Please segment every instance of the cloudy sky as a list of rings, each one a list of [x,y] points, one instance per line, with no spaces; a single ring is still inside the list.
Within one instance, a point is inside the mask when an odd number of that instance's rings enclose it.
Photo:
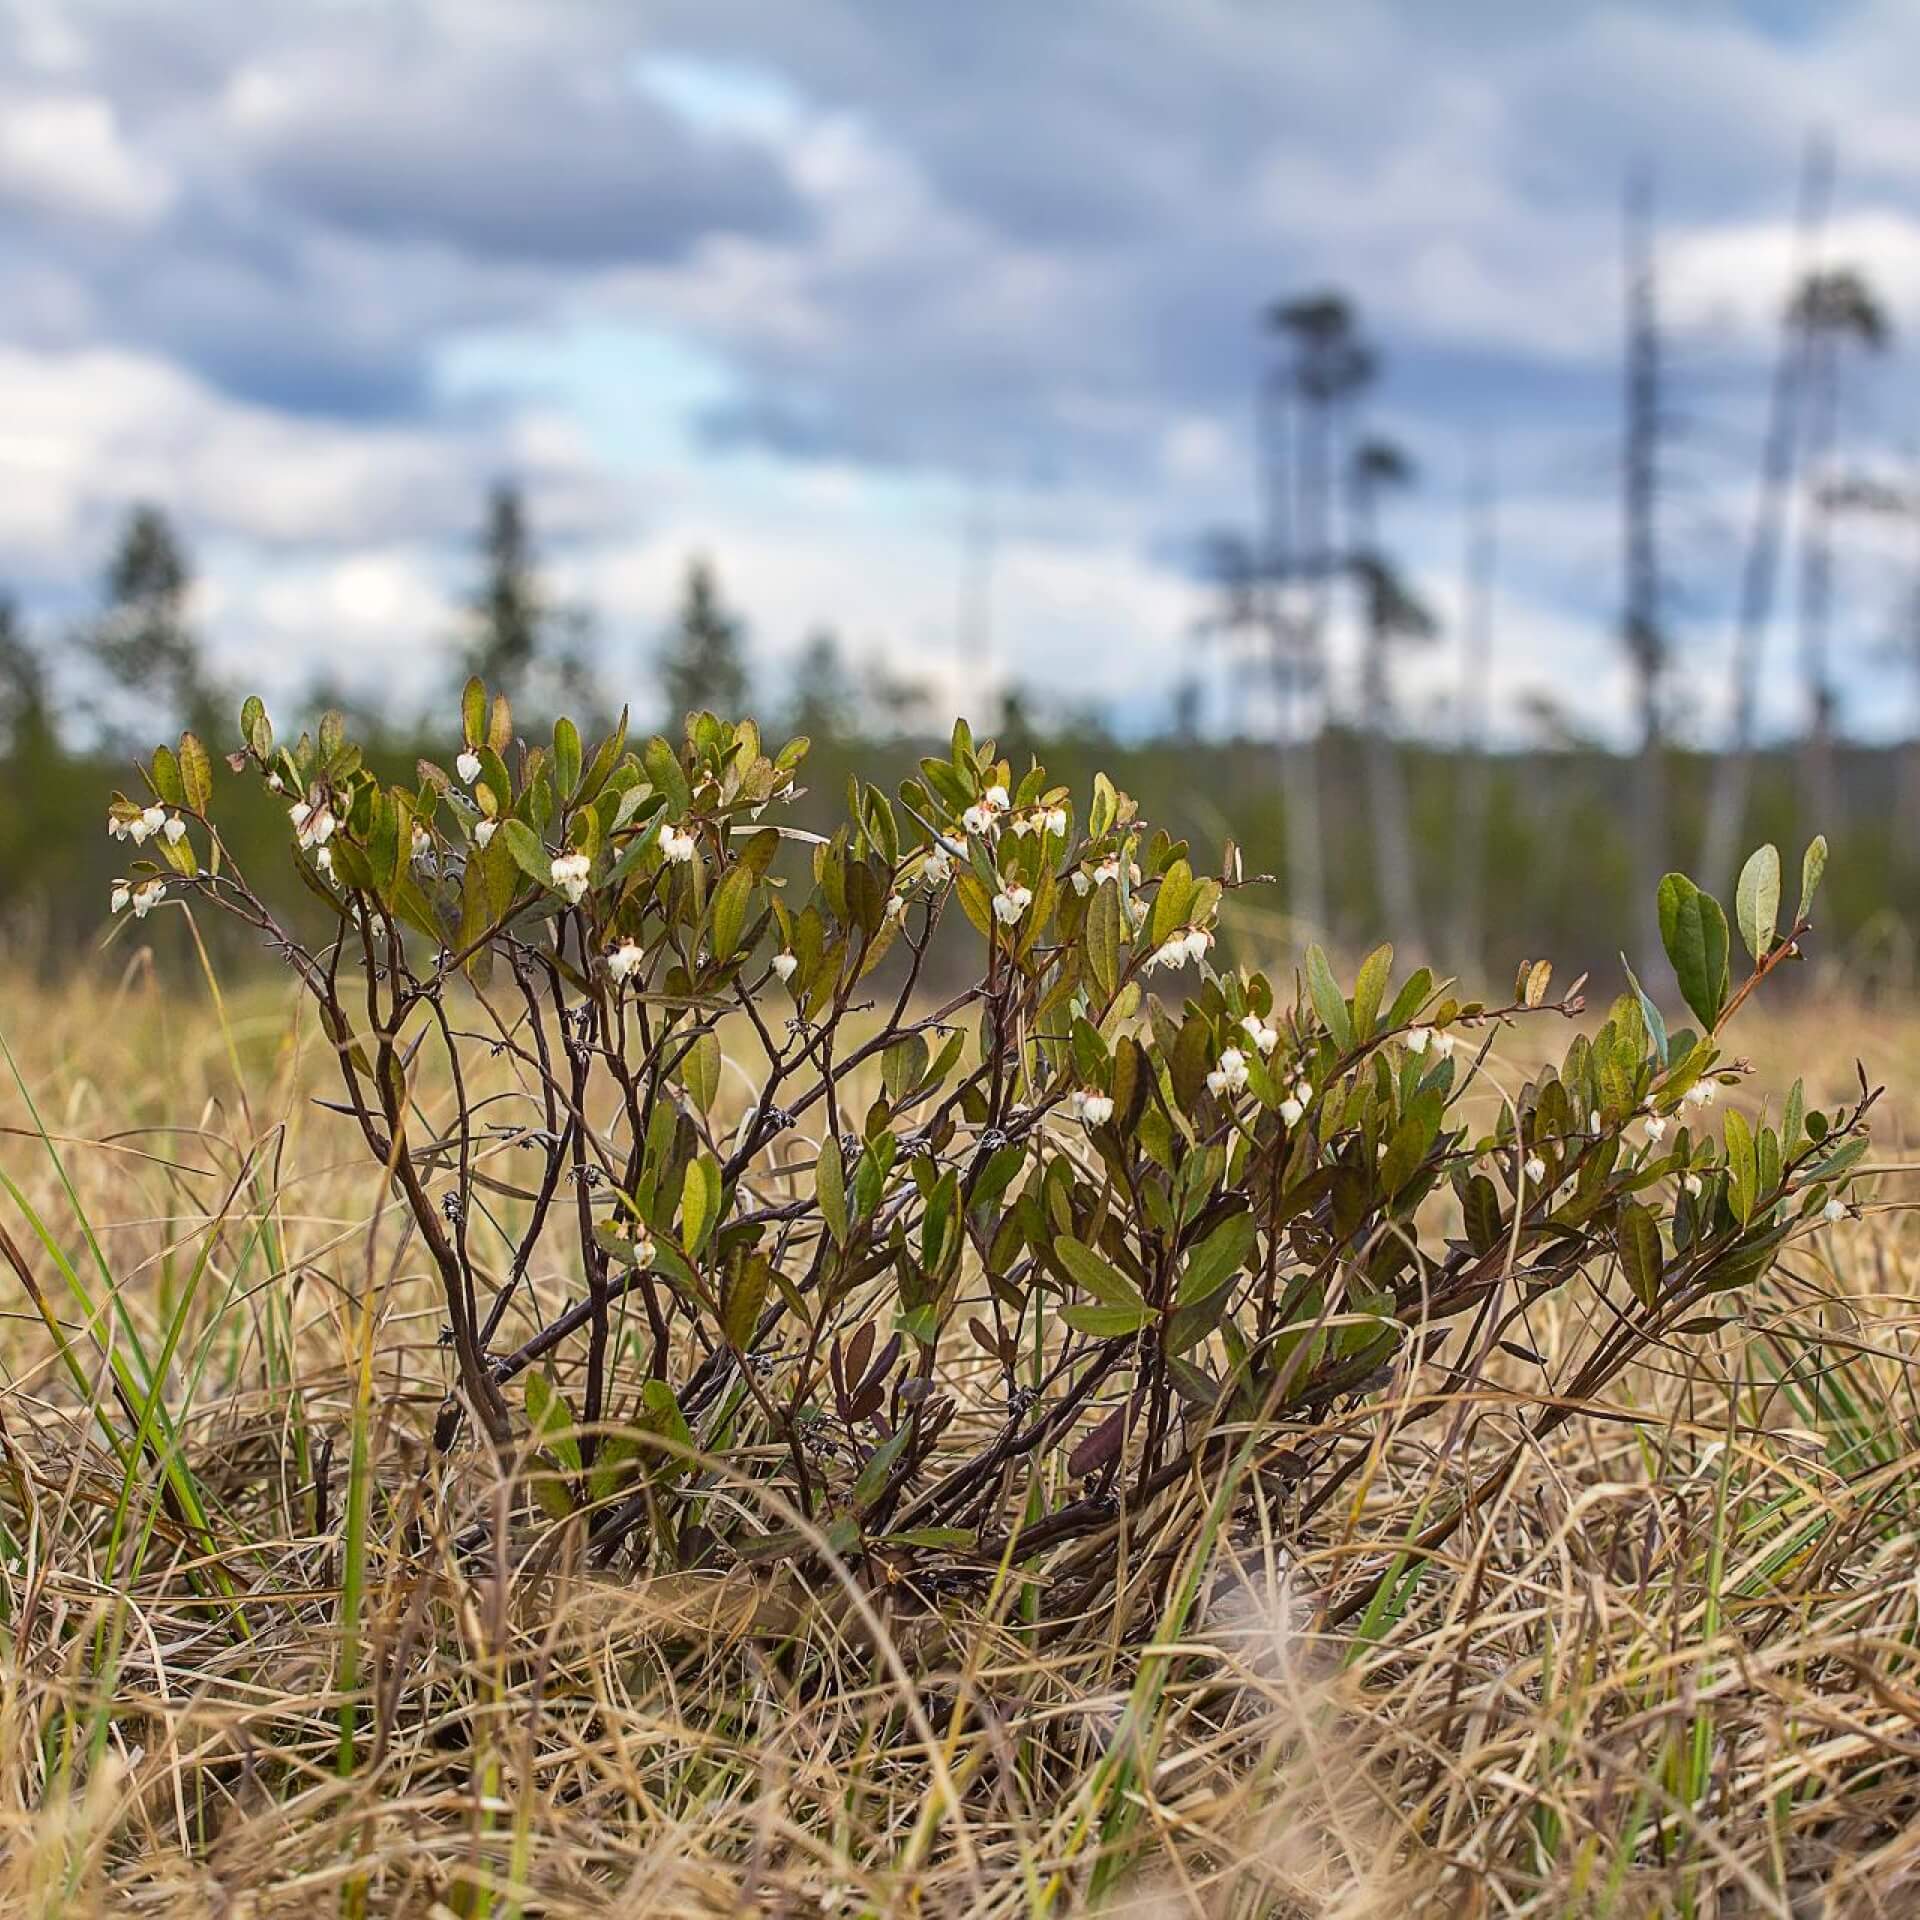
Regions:
[[[1895,351],[1848,390],[1847,435],[1881,461],[1920,439],[1906,368],[1920,348],[1920,12],[1907,1],[1525,5],[1516,0],[1310,6],[1295,0],[804,0],[193,0],[0,0],[0,573],[51,633],[88,607],[111,528],[133,498],[163,501],[189,532],[215,655],[229,674],[286,693],[319,675],[405,694],[440,674],[486,484],[507,475],[525,485],[555,591],[595,607],[608,680],[647,699],[646,659],[691,552],[713,554],[771,681],[816,624],[969,702],[1008,675],[1141,728],[1163,715],[1174,678],[1198,660],[1216,719],[1240,710],[1232,663],[1196,643],[1198,538],[1247,520],[1257,309],[1273,297],[1336,281],[1354,295],[1386,360],[1370,419],[1415,455],[1422,479],[1388,530],[1443,619],[1459,609],[1468,472],[1489,457],[1499,489],[1498,704],[1509,725],[1536,693],[1615,725],[1621,185],[1636,161],[1654,171],[1670,364],[1667,549],[1685,709],[1712,725],[1804,139],[1829,127],[1840,152],[1829,252],[1868,268],[1895,321]],[[1911,539],[1847,551],[1840,574],[1848,720],[1864,732],[1906,724],[1906,681],[1884,655]],[[1451,631],[1406,671],[1408,721],[1444,729],[1459,671]],[[1769,713],[1792,718],[1791,631],[1776,629]],[[984,594],[989,659],[962,656]]]

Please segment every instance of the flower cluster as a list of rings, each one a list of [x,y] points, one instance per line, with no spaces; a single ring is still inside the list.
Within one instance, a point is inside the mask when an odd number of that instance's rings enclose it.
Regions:
[[[178,844],[188,831],[186,821],[177,813],[170,814],[159,805],[151,805],[137,812],[110,811],[108,817],[108,834],[114,840],[129,840],[135,845],[142,845],[150,836],[163,838],[170,844]]]
[[[1090,871],[1084,865],[1075,869],[1071,878],[1075,891],[1083,897],[1090,893],[1098,886],[1118,884],[1121,876],[1121,859],[1115,852],[1103,858]],[[1137,888],[1142,880],[1142,872],[1137,862],[1127,862],[1130,884]]]
[[[659,844],[663,860],[669,864],[685,864],[691,862],[696,852],[696,838],[690,828],[668,824],[662,828]]]
[[[1000,923],[1011,926],[1020,919],[1032,902],[1032,890],[1023,884],[1016,882],[1003,886],[993,899],[993,912]]]
[[[1064,837],[1068,827],[1068,816],[1065,808],[1056,806],[1051,808],[1037,808],[1013,818],[1012,829],[1016,836],[1024,837],[1030,833]]]
[[[315,805],[301,799],[289,807],[289,817],[295,830],[296,844],[303,850],[325,847],[337,830],[337,819],[324,801]]]
[[[1076,1088],[1069,1094],[1067,1104],[1072,1115],[1090,1128],[1104,1125],[1112,1118],[1114,1103],[1111,1097],[1094,1090]]]
[[[1147,962],[1149,970],[1156,967],[1177,969],[1189,963],[1202,961],[1215,943],[1215,937],[1208,928],[1196,925],[1185,928],[1171,936],[1156,949]]]
[[[112,888],[110,906],[112,912],[118,914],[130,906],[136,919],[144,919],[149,911],[164,898],[166,882],[156,876],[131,885],[126,879],[116,879]]]
[[[1249,1077],[1245,1056],[1239,1048],[1229,1047],[1220,1054],[1217,1067],[1207,1075],[1207,1089],[1218,1097],[1236,1095],[1245,1090]]]
[[[965,829],[970,835],[981,836],[998,831],[998,818],[1009,810],[1010,802],[1006,787],[996,784],[986,789],[977,802],[965,810],[962,817]]]
[[[578,852],[570,854],[554,856],[551,861],[550,876],[552,886],[572,904],[578,904],[587,892],[591,862],[588,854]]]

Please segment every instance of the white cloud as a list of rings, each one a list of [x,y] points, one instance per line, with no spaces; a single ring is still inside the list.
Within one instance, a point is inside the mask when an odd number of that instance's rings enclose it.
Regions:
[[[166,211],[174,196],[174,183],[150,154],[138,153],[123,140],[114,103],[95,94],[73,93],[0,101],[0,196],[48,215],[131,224],[149,224]]]
[[[370,424],[298,418],[227,398],[165,360],[106,348],[63,352],[0,347],[0,550],[15,567],[40,568],[100,539],[104,523],[134,499],[157,499],[203,536],[262,548],[327,549],[401,537],[427,541],[458,537],[476,522],[482,490],[496,477],[511,474],[523,482],[552,532],[573,535],[619,522],[619,495],[594,462],[577,422],[530,411],[493,428]]]
[[[1771,350],[1802,251],[1791,224],[1783,220],[1724,223],[1677,234],[1664,249],[1674,309],[1684,322],[1711,319],[1765,352]],[[1844,211],[1825,225],[1817,258],[1822,265],[1857,267],[1887,304],[1897,329],[1902,316],[1920,316],[1920,218],[1896,206],[1871,206]]]
[[[209,635],[209,651],[217,672],[271,699],[298,696],[319,680],[380,700],[389,711],[403,711],[425,700],[449,678],[457,620],[448,585],[432,553],[410,547],[368,547],[322,556],[282,556],[265,569],[241,550],[220,554],[224,564],[210,579],[199,609]]]
[[[1617,712],[1615,480],[1621,175],[1641,155],[1660,172],[1664,303],[1681,337],[1709,330],[1737,377],[1713,395],[1727,443],[1757,436],[1756,389],[1785,277],[1787,209],[1803,126],[1820,117],[1847,128],[1830,256],[1867,261],[1901,317],[1920,309],[1920,145],[1905,96],[1920,15],[1882,0],[1778,36],[1727,7],[1430,8],[1356,0],[1340,20],[1223,0],[1124,0],[1097,32],[1053,9],[1004,20],[848,1],[653,0],[643,35],[623,9],[486,0],[403,0],[379,9],[270,9],[212,0],[164,19],[97,0],[0,0],[13,45],[0,53],[0,193],[20,215],[0,281],[0,562],[66,588],[92,575],[111,518],[141,493],[177,509],[209,568],[223,648],[256,631],[266,667],[335,632],[353,659],[423,635],[465,567],[481,489],[502,472],[525,478],[562,587],[603,600],[620,647],[667,616],[688,550],[709,547],[772,654],[824,620],[969,694],[955,647],[967,499],[986,492],[996,529],[992,604],[1002,670],[1147,715],[1182,664],[1201,593],[1160,560],[1217,523],[1246,520],[1255,310],[1271,296],[1331,279],[1354,289],[1390,358],[1380,406],[1411,419],[1416,457],[1441,460],[1470,423],[1526,442],[1504,514],[1502,697],[1539,678]],[[1393,537],[1435,599],[1448,597],[1458,512],[1433,497],[1394,508]],[[1689,621],[1703,633],[1718,621],[1728,555],[1675,539],[1691,569]],[[1441,650],[1409,659],[1409,701],[1439,702],[1453,668]],[[1731,523],[1745,527],[1745,449],[1706,478],[1713,499],[1739,474]],[[434,379],[484,338],[485,380]],[[571,381],[549,378],[575,334],[595,337]]]

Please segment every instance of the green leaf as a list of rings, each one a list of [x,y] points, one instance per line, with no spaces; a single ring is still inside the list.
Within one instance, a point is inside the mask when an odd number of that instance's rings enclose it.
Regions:
[[[651,1378],[642,1385],[637,1423],[639,1429],[690,1450],[693,1444],[691,1432],[670,1386],[663,1380]],[[669,1482],[685,1473],[692,1462],[672,1456],[655,1449],[648,1453],[649,1475]]]
[[[884,1049],[881,1060],[883,1092],[889,1103],[898,1107],[917,1089],[928,1064],[929,1050],[924,1034],[910,1033]]]
[[[517,866],[529,877],[543,887],[551,886],[551,858],[540,839],[526,823],[517,819],[508,819],[502,823],[499,832]]]
[[[1642,987],[1623,952],[1622,962],[1629,985],[1636,998],[1642,1018],[1653,1044],[1658,1062],[1663,1069],[1668,1066],[1670,1057],[1670,1042],[1664,1019],[1657,1007]]]
[[[642,762],[653,787],[666,796],[669,806],[676,815],[685,813],[691,804],[691,790],[677,757],[668,742],[659,735],[648,740],[642,751]]]
[[[885,1535],[883,1544],[933,1550],[944,1549],[970,1552],[976,1547],[978,1540],[977,1530],[965,1528],[932,1526]]]
[[[152,756],[149,771],[151,782],[160,800],[171,806],[180,807],[186,805],[186,794],[178,761],[173,751],[164,744],[156,747]]]
[[[639,831],[633,833],[609,870],[607,884],[612,891],[617,891],[655,844],[662,829],[667,823],[667,813],[663,804],[655,796],[645,796],[646,803],[655,809]]]
[[[1787,1235],[1793,1228],[1789,1221],[1735,1242],[1700,1274],[1700,1279],[1708,1292],[1719,1292],[1750,1283],[1763,1275],[1771,1268]]]
[[[1358,974],[1353,999],[1352,1022],[1355,1038],[1363,1041],[1371,1037],[1390,975],[1394,952],[1391,944],[1383,944],[1368,955]]]
[[[770,1290],[771,1268],[764,1255],[754,1254],[747,1257],[729,1279],[722,1307],[721,1320],[723,1333],[733,1347],[743,1353],[750,1348]],[[717,1184],[718,1172],[715,1167],[712,1177]]]
[[[1789,1156],[1797,1152],[1804,1136],[1805,1100],[1803,1080],[1797,1078],[1789,1091],[1784,1108],[1781,1131],[1783,1152]]]
[[[507,837],[498,834],[486,849],[470,848],[461,887],[458,944],[462,950],[473,946],[489,928],[503,919],[512,901],[516,880],[515,863]],[[491,949],[479,947],[468,964],[471,972],[483,975]],[[405,901],[407,892],[402,888],[400,898]]]
[[[1090,970],[1102,993],[1110,999],[1118,985],[1122,944],[1120,890],[1117,884],[1095,886],[1086,921],[1086,952]]]
[[[1396,1196],[1420,1168],[1436,1130],[1430,1110],[1415,1102],[1399,1120],[1388,1141],[1386,1154],[1378,1161],[1378,1178],[1381,1192]]]
[[[689,1255],[697,1255],[718,1217],[721,1195],[721,1177],[719,1167],[711,1154],[701,1152],[687,1167],[683,1185],[681,1213],[682,1241]]]
[[[563,807],[570,801],[579,783],[582,764],[582,746],[577,728],[572,720],[563,715],[554,722],[553,764],[556,792]]]
[[[717,1033],[709,1028],[702,1031],[687,1051],[681,1064],[680,1077],[690,1099],[703,1114],[710,1112],[717,1097],[722,1060],[721,1048]]]
[[[1757,1200],[1757,1157],[1751,1129],[1745,1118],[1738,1110],[1731,1109],[1725,1114],[1724,1129],[1729,1183],[1728,1202],[1736,1220],[1743,1226],[1750,1220]]]
[[[1213,1333],[1225,1315],[1231,1300],[1231,1289],[1221,1286],[1210,1296],[1191,1305],[1177,1307],[1167,1321],[1163,1336],[1167,1353],[1173,1355],[1183,1353]]]
[[[853,1504],[856,1512],[864,1514],[880,1499],[896,1465],[911,1436],[912,1426],[903,1423],[885,1440],[881,1442],[863,1464],[853,1491]]]
[[[1828,846],[1824,835],[1816,835],[1807,847],[1803,859],[1801,892],[1795,924],[1805,921],[1826,868],[1828,857]]]
[[[1498,1244],[1503,1233],[1502,1212],[1498,1192],[1491,1179],[1483,1174],[1475,1174],[1469,1182],[1463,1205],[1464,1222],[1470,1244],[1478,1254],[1487,1254]]]
[[[1145,1308],[1145,1303],[1137,1287],[1121,1272],[1087,1246],[1067,1235],[1056,1235],[1053,1244],[1056,1255],[1077,1283],[1108,1305]]]
[[[1686,1003],[1710,1033],[1727,997],[1729,974],[1729,935],[1723,908],[1682,873],[1670,873],[1661,880],[1657,897],[1661,937]]]
[[[1186,860],[1175,860],[1161,878],[1153,909],[1150,938],[1155,946],[1162,944],[1187,925],[1194,891],[1192,871]]]
[[[1754,852],[1743,867],[1736,888],[1736,915],[1742,936],[1756,963],[1764,959],[1772,946],[1777,924],[1781,887],[1781,863],[1777,847],[1768,843]]]
[[[714,959],[722,963],[730,959],[738,946],[744,927],[755,879],[752,869],[744,864],[737,864],[731,868],[715,890],[712,901],[711,947]]]
[[[849,1235],[843,1159],[838,1139],[830,1134],[822,1142],[816,1165],[816,1194],[822,1216],[837,1245],[844,1246]]]
[[[1231,1215],[1190,1251],[1177,1288],[1177,1304],[1184,1308],[1206,1300],[1235,1277],[1257,1237],[1255,1222],[1250,1212]]]
[[[193,732],[182,733],[179,750],[180,768],[188,809],[204,814],[212,798],[213,777],[211,760],[205,747]]]
[[[1657,1220],[1650,1210],[1630,1198],[1622,1202],[1616,1233],[1616,1243],[1623,1270],[1636,1297],[1644,1307],[1652,1309],[1658,1296],[1664,1265],[1660,1231]]]
[[[1844,1143],[1810,1167],[1804,1176],[1810,1181],[1832,1179],[1847,1171],[1867,1152],[1870,1141],[1863,1136]]]
[[[463,740],[468,749],[477,749],[486,741],[487,705],[484,684],[477,675],[469,678],[463,690],[461,703]]]
[[[1096,841],[1106,834],[1115,822],[1118,810],[1118,795],[1109,777],[1103,772],[1097,772],[1094,779],[1094,797],[1089,811],[1088,835]]]
[[[1143,1301],[1136,1305],[1068,1305],[1060,1310],[1060,1317],[1071,1329],[1097,1337],[1110,1338],[1138,1332],[1152,1320],[1152,1311]]]
[[[580,1471],[581,1459],[572,1410],[544,1372],[536,1369],[525,1374],[525,1393],[534,1441],[571,1473]]]
[[[263,703],[259,697],[251,695],[245,699],[241,710],[240,723],[242,738],[260,760],[265,761],[272,752],[273,736],[272,727]]]
[[[609,1433],[601,1439],[588,1478],[588,1499],[591,1504],[598,1505],[612,1498],[626,1483],[639,1460],[641,1449],[630,1432]],[[647,1385],[665,1385],[650,1380]]]
[[[1319,1017],[1338,1047],[1344,1051],[1352,1045],[1353,1029],[1346,1001],[1333,975],[1324,951],[1317,943],[1309,946],[1304,963],[1309,993]]]
[[[1392,1030],[1408,1024],[1433,992],[1434,981],[1430,969],[1423,966],[1417,969],[1401,987],[1388,1013],[1385,1025]]]

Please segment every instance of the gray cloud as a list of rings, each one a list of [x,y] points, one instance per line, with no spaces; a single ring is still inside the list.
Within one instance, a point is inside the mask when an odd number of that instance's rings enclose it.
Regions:
[[[529,261],[564,269],[680,258],[703,237],[726,233],[798,239],[801,208],[778,167],[765,152],[736,141],[698,138],[620,75],[555,59],[463,64],[442,49],[405,52],[362,45],[350,57],[250,69],[234,109],[237,161],[286,213],[375,239],[447,246],[482,262]]]
[[[1631,160],[1655,162],[1670,252],[1703,259],[1713,236],[1784,219],[1804,129],[1821,118],[1841,127],[1848,203],[1911,227],[1920,156],[1905,96],[1920,20],[1901,0],[1872,0],[1770,27],[1734,0],[1470,6],[1358,0],[1338,13],[1236,0],[1119,0],[1091,9],[991,0],[963,9],[890,0],[652,0],[640,11],[589,0],[429,0],[289,9],[225,0],[164,9],[111,0],[0,0],[0,122],[0,263],[0,342],[43,350],[102,345],[158,358],[267,413],[492,442],[435,389],[442,352],[475,333],[558,340],[582,325],[662,335],[725,367],[724,397],[678,395],[719,491],[743,452],[794,468],[838,463],[1046,493],[1055,519],[1158,563],[1211,521],[1242,512],[1255,311],[1275,294],[1336,280],[1357,294],[1391,360],[1378,405],[1449,464],[1469,431],[1550,420],[1513,487],[1556,502],[1603,501],[1617,379],[1619,186]],[[1736,460],[1771,292],[1712,340]],[[1599,613],[1611,589],[1563,556],[1537,563],[1541,595]],[[714,109],[645,83],[648,60],[710,68]],[[779,110],[729,114],[727,89],[743,73],[773,82]],[[1410,508],[1405,523],[1436,566],[1455,528]],[[513,411],[510,380],[467,407]]]

